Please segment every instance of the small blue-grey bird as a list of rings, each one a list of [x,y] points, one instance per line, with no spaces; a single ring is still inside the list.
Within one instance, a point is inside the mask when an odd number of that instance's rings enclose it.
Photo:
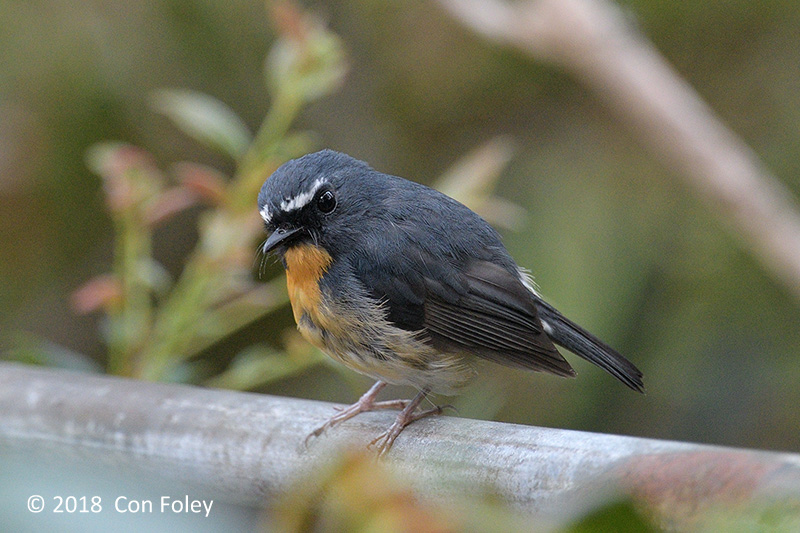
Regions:
[[[505,365],[570,377],[576,373],[555,347],[555,343],[602,368],[633,390],[643,392],[642,373],[619,353],[565,317],[541,298],[527,274],[513,261],[493,227],[461,203],[431,188],[374,170],[365,163],[339,152],[324,150],[285,163],[266,180],[258,197],[259,211],[270,234],[261,251],[277,253],[285,267],[290,300],[299,331],[310,342],[347,367],[379,380],[358,402],[337,414],[308,437],[320,435],[323,431],[362,412],[387,408],[402,409],[393,425],[377,439],[380,455],[388,451],[404,426],[441,409],[417,410],[429,391],[452,394],[473,376],[476,357]],[[413,400],[376,401],[376,396],[387,383],[415,386],[420,392]]]

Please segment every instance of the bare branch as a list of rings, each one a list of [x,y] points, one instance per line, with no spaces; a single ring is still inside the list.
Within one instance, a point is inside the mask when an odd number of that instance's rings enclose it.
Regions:
[[[756,155],[740,138],[730,131],[689,85],[677,74],[651,44],[630,28],[620,10],[606,0],[535,0],[511,4],[496,0],[438,0],[441,5],[472,29],[492,40],[524,50],[536,59],[551,62],[568,71],[588,87],[624,121],[644,146],[670,168],[681,175],[717,211],[768,270],[800,297],[800,214],[790,191],[763,166]]]

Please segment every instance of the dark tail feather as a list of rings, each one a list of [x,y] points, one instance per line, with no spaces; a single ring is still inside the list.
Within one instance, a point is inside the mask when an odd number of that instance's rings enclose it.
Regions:
[[[545,330],[550,338],[557,344],[571,351],[582,358],[602,368],[630,388],[639,392],[644,392],[644,386],[641,371],[623,356],[596,337],[568,319],[547,303],[537,298],[537,308],[540,318],[545,325]]]

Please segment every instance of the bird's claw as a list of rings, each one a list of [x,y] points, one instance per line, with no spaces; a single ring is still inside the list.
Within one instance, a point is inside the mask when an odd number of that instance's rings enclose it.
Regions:
[[[394,442],[406,426],[417,420],[428,416],[441,414],[447,408],[456,409],[451,405],[438,406],[422,411],[417,411],[420,404],[426,397],[428,390],[423,390],[412,400],[393,400],[376,402],[375,398],[386,383],[378,382],[355,403],[347,407],[335,406],[336,414],[309,434],[305,439],[304,443],[307,448],[310,440],[321,435],[330,428],[359,414],[365,412],[384,409],[400,409],[400,413],[390,427],[370,442],[366,448],[370,449],[377,446],[377,457],[380,458],[385,456],[391,448]]]

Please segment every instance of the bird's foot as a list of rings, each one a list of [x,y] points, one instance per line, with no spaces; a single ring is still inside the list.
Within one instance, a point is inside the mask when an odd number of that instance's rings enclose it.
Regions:
[[[394,442],[403,430],[410,424],[420,419],[433,415],[437,415],[441,414],[446,406],[436,406],[433,408],[422,411],[416,411],[419,401],[415,406],[412,400],[398,416],[394,422],[387,430],[371,441],[368,447],[376,446],[378,458],[384,457],[390,450]]]
[[[409,404],[409,400],[399,400],[377,401],[375,399],[381,390],[386,386],[386,382],[378,381],[363,395],[353,404],[344,408],[336,407],[338,413],[327,420],[324,424],[317,428],[306,437],[305,442],[306,447],[312,437],[318,437],[330,428],[354,417],[361,413],[377,410],[390,409],[395,409],[404,410]]]

